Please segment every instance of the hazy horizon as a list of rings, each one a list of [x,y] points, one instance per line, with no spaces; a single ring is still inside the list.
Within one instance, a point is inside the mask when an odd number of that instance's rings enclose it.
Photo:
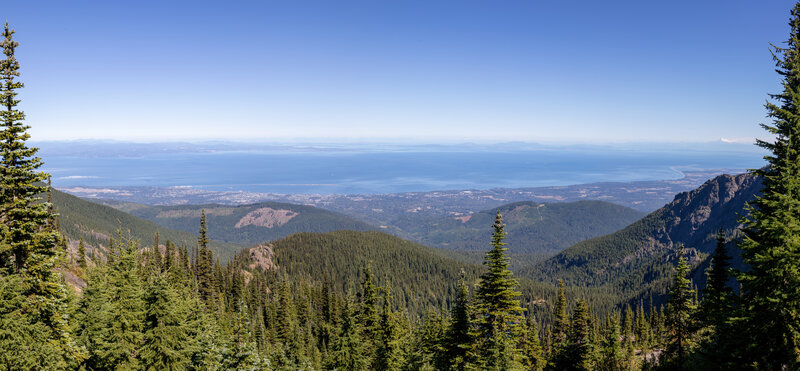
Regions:
[[[787,35],[790,1],[756,2],[550,2],[374,2],[353,0],[337,2],[172,2],[142,1],[134,3],[37,1],[4,3],[4,13],[21,45],[16,50],[25,86],[19,96],[33,140],[108,138],[120,140],[284,140],[288,138],[325,138],[330,141],[384,139],[428,141],[516,140],[544,142],[715,141],[751,142],[765,134],[758,124],[766,121],[763,102],[781,88],[769,50],[770,43],[781,46]]]

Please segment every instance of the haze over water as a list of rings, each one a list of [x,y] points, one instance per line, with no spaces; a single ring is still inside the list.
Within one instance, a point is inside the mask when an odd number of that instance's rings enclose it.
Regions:
[[[94,186],[140,186],[163,187],[188,186],[207,190],[318,194],[367,194],[469,189],[513,188],[568,185],[581,183],[676,179],[682,176],[681,170],[702,169],[726,169],[742,171],[763,166],[762,155],[755,151],[712,151],[676,149],[654,151],[642,150],[610,150],[606,148],[565,148],[494,150],[455,150],[421,149],[397,151],[356,150],[316,151],[221,151],[161,153],[110,156],[106,155],[85,155],[45,150],[41,151],[46,163],[45,170],[51,174],[55,187]]]

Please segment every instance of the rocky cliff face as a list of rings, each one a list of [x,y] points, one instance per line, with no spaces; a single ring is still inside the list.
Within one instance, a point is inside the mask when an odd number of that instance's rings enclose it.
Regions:
[[[760,179],[750,174],[724,175],[713,178],[694,190],[677,194],[673,201],[620,231],[576,244],[550,259],[520,273],[532,278],[549,281],[561,278],[570,284],[590,286],[610,286],[632,294],[644,288],[652,293],[663,292],[677,256],[677,247],[680,242],[685,246],[687,258],[695,267],[695,283],[701,287],[704,283],[704,268],[707,263],[703,258],[712,252],[716,243],[716,234],[721,228],[729,235],[738,235],[741,217],[746,213],[745,208],[746,203],[755,199],[761,188]],[[734,243],[730,243],[731,255],[735,256],[733,266],[742,266]]]
[[[694,248],[706,253],[712,252],[715,244],[714,236],[720,228],[730,233],[740,228],[740,219],[745,213],[745,203],[753,200],[761,189],[761,184],[758,178],[749,174],[741,174],[736,176],[724,175],[711,179],[695,190],[678,194],[673,201],[660,209],[661,217],[665,222],[664,229],[655,235],[667,246],[671,246],[676,242],[682,242],[688,247]]]

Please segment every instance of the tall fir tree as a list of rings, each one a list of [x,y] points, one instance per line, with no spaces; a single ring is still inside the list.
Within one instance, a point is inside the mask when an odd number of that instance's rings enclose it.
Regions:
[[[735,316],[736,301],[737,297],[728,283],[730,279],[729,269],[731,257],[727,253],[725,234],[721,229],[717,236],[717,244],[711,259],[710,267],[707,271],[707,281],[697,314],[698,320],[698,327],[702,328],[705,334],[705,338],[701,345],[701,353],[707,364],[723,366],[731,360],[731,354],[740,346],[732,335],[730,319]]]
[[[560,370],[592,370],[594,367],[594,351],[591,333],[592,326],[588,303],[584,300],[579,300],[575,307],[573,314],[565,352],[565,356],[561,358],[561,364],[557,364],[556,368]]]
[[[762,369],[800,368],[800,307],[800,217],[797,212],[800,208],[800,122],[797,118],[800,113],[800,2],[791,11],[789,38],[785,47],[774,46],[773,57],[777,66],[776,70],[783,80],[781,93],[769,95],[772,100],[766,103],[767,116],[772,119],[772,123],[760,125],[773,137],[774,141],[757,140],[756,144],[770,152],[765,158],[768,162],[768,166],[752,172],[761,177],[763,188],[759,197],[749,205],[749,214],[744,220],[744,237],[740,244],[743,259],[750,269],[737,275],[743,291],[743,316],[741,333],[747,333],[750,341],[744,362],[755,362]]]
[[[262,363],[262,360],[258,353],[256,344],[253,338],[251,327],[251,319],[248,308],[246,303],[242,302],[237,305],[237,309],[232,319],[232,333],[230,337],[230,345],[226,350],[222,357],[222,369],[239,370],[257,370]]]
[[[552,335],[553,337],[552,343],[555,350],[560,349],[564,344],[567,338],[567,333],[569,329],[569,318],[567,312],[567,304],[564,284],[563,280],[559,279],[559,287],[554,311],[555,321]]]
[[[80,238],[78,247],[77,256],[77,262],[78,266],[82,269],[86,269],[87,265],[86,258],[86,250],[84,242],[82,238]]]
[[[378,332],[379,321],[378,300],[377,289],[374,283],[371,269],[368,265],[363,271],[364,275],[364,280],[362,283],[360,302],[360,312],[358,316],[359,326],[364,344],[366,357],[372,362],[376,349],[376,343]]]
[[[539,371],[543,370],[546,364],[546,361],[540,340],[537,326],[535,320],[532,315],[528,315],[526,322],[526,328],[520,343],[520,348],[522,352],[523,360],[522,364],[525,370],[535,371]]]
[[[350,300],[346,300],[342,310],[339,330],[331,345],[330,354],[326,361],[326,367],[330,369],[355,370],[363,370],[367,368],[369,364],[363,356],[364,346],[359,335],[360,331],[358,322],[355,320],[357,314],[353,309],[353,305]]]
[[[163,271],[163,259],[160,248],[160,235],[157,230],[154,237],[153,252],[153,263],[155,267],[157,272],[159,273]]]
[[[213,269],[214,263],[212,251],[208,248],[209,240],[207,233],[206,213],[201,209],[201,216],[198,243],[199,249],[195,264],[196,273],[198,285],[198,290],[202,299],[208,303],[214,302],[217,290]]]
[[[666,323],[668,330],[668,344],[662,355],[660,363],[669,369],[680,370],[687,368],[688,356],[693,343],[692,334],[693,325],[692,321],[695,309],[695,294],[691,281],[688,277],[690,272],[690,268],[687,262],[683,245],[680,245],[678,251],[679,256],[675,268],[672,285],[670,289],[666,310]]]
[[[403,363],[403,359],[400,345],[401,337],[400,328],[390,306],[391,292],[389,289],[384,289],[383,304],[380,318],[378,338],[379,337],[374,364],[374,369],[381,370],[399,370]]]
[[[145,311],[144,325],[143,344],[140,357],[142,365],[147,369],[160,370],[181,370],[186,368],[191,360],[191,355],[194,351],[196,339],[192,338],[192,332],[190,328],[189,318],[192,310],[187,303],[183,301],[175,290],[165,279],[162,275],[158,274],[152,279],[147,288],[145,295],[146,313]]]
[[[108,274],[108,313],[101,318],[105,322],[103,327],[99,332],[99,339],[94,353],[97,358],[97,363],[100,368],[111,368],[134,369],[141,367],[140,350],[143,340],[144,321],[146,312],[142,282],[138,270],[137,253],[138,245],[128,237],[124,245],[117,248],[118,255],[113,261]]]
[[[492,248],[486,255],[485,265],[489,268],[481,277],[481,281],[476,292],[475,308],[477,317],[475,337],[480,361],[484,363],[484,367],[491,369],[507,369],[517,367],[519,363],[517,345],[521,332],[522,316],[523,310],[518,299],[521,295],[516,289],[518,283],[509,269],[509,260],[505,254],[506,249],[504,241],[506,234],[502,216],[498,210],[493,227]]]
[[[25,117],[24,113],[16,108],[20,101],[17,97],[17,90],[23,87],[22,83],[14,79],[20,75],[20,65],[15,56],[15,49],[19,44],[11,38],[14,33],[6,22],[2,35],[4,39],[2,44],[5,59],[0,60],[0,100],[4,109],[0,112],[0,154],[3,158],[0,162],[0,218],[4,227],[4,240],[0,248],[0,264],[4,267],[13,267],[18,274],[25,268],[30,255],[35,253],[46,256],[55,255],[54,245],[49,245],[38,236],[51,219],[50,205],[45,202],[39,202],[48,189],[44,182],[48,179],[48,175],[37,170],[44,163],[36,155],[38,148],[29,148],[25,143],[30,137],[26,130],[31,128],[23,123]]]
[[[20,275],[26,300],[22,309],[34,323],[41,323],[49,332],[49,341],[65,365],[74,365],[83,358],[83,353],[76,345],[69,330],[68,293],[59,275],[54,270],[57,260],[64,252],[59,246],[61,237],[54,221],[54,213],[51,203],[42,202],[41,196],[49,191],[45,181],[49,179],[48,175],[38,170],[44,162],[36,156],[38,148],[28,147],[26,142],[31,136],[26,132],[30,127],[22,122],[26,115],[16,107],[20,102],[17,90],[23,87],[22,83],[15,80],[20,74],[20,65],[15,56],[15,50],[19,44],[12,39],[14,32],[6,22],[2,34],[3,38],[2,45],[5,58],[0,61],[0,111],[0,156],[0,256],[0,275],[12,272]]]
[[[626,369],[624,350],[620,342],[620,318],[619,313],[613,313],[606,318],[606,322],[603,331],[602,348],[600,354],[600,358],[597,369],[611,371],[622,371]]]
[[[440,362],[437,367],[455,370],[464,370],[469,362],[468,355],[473,344],[473,340],[470,329],[470,316],[469,289],[467,285],[464,271],[462,270],[458,285],[455,301],[451,310],[451,315],[450,322],[443,339],[443,355],[439,358],[445,362]]]
[[[419,370],[435,370],[437,362],[436,357],[442,353],[441,345],[444,334],[445,323],[443,317],[439,312],[432,310],[428,310],[424,316],[421,323],[417,325],[412,335],[409,339],[411,343],[409,349],[406,350],[407,356],[407,362],[406,369]]]

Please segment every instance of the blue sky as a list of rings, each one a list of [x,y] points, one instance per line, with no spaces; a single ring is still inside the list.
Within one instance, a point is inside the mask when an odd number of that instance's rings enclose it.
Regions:
[[[791,1],[387,1],[328,1],[128,1],[6,1],[0,13],[16,29],[24,88],[21,96],[34,140],[96,138],[145,141],[222,139],[272,141],[313,140],[349,141],[382,140],[442,142],[516,140],[538,142],[674,142],[730,140],[748,142],[764,134],[757,124],[765,122],[763,102],[780,87],[768,45],[786,40]]]

